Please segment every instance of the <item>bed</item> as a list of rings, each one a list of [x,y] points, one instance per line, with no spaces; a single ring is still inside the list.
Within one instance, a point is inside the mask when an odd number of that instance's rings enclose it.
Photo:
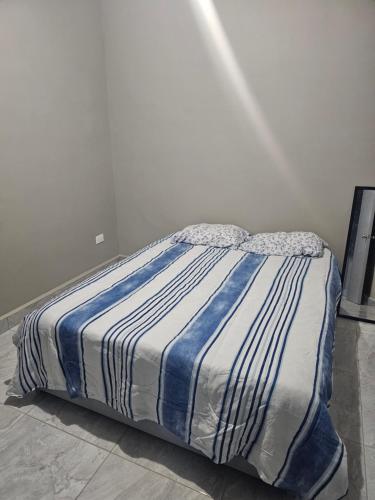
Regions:
[[[327,247],[321,258],[271,256],[249,253],[236,249],[174,242],[169,236],[151,244],[129,257],[89,278],[27,315],[13,338],[18,350],[18,363],[9,394],[21,396],[35,390],[45,390],[92,408],[201,453],[217,463],[229,463],[246,472],[256,471],[262,480],[277,487],[289,490],[304,499],[338,499],[346,495],[347,487],[346,450],[332,423],[328,411],[331,387],[336,307],[341,287],[336,259]]]

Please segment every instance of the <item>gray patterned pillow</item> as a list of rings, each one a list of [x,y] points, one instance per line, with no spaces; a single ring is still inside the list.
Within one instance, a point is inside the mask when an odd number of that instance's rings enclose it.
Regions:
[[[177,242],[183,242],[198,245],[205,245],[219,247],[233,247],[237,248],[241,243],[245,241],[249,234],[246,230],[234,225],[224,224],[214,224],[200,223],[202,224],[191,225],[176,233],[172,236],[172,241]]]
[[[310,232],[303,232],[297,231],[295,232],[289,232],[259,233],[249,237],[240,247],[242,251],[266,255],[297,256],[301,256],[308,255],[314,257],[322,257],[325,246],[323,240],[314,233]]]

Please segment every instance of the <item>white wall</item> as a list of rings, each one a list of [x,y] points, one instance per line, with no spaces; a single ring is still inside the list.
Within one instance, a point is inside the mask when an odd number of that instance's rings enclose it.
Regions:
[[[120,250],[128,254],[152,239],[187,224],[200,221],[237,223],[253,231],[302,229],[315,231],[331,243],[339,258],[343,257],[354,185],[375,185],[375,1],[329,0],[304,1],[298,0],[235,0],[195,0],[104,0],[103,5],[110,114]]]
[[[114,172],[120,251],[128,254],[151,240],[195,221],[234,222],[252,231],[304,229],[316,231],[329,241],[342,259],[354,185],[375,185],[375,2],[358,0],[267,0],[151,0],[1,0],[0,13],[0,315],[102,261],[118,253],[112,163]],[[105,244],[94,246],[94,235],[105,233]],[[108,109],[111,129],[111,146],[109,134]]]
[[[1,0],[0,5],[0,315],[18,306],[118,253],[107,111],[104,54],[100,4],[93,0]],[[95,234],[105,233],[105,242],[95,247]]]

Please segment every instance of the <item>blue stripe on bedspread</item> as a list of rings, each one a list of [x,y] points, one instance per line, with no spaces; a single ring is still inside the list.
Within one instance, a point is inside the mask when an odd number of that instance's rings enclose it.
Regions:
[[[79,307],[59,321],[57,331],[59,344],[59,355],[66,381],[66,386],[70,397],[74,398],[81,397],[82,387],[82,374],[81,365],[82,351],[83,347],[80,341],[84,328],[88,325],[89,321],[97,318],[110,308],[114,307],[118,302],[127,298],[135,291],[147,283],[192,247],[186,244],[179,244],[171,247],[164,251],[157,257],[138,269],[129,276],[119,282],[103,292],[99,294]]]
[[[225,249],[201,248],[177,262],[192,246],[181,243],[176,245],[166,244],[144,256],[132,266],[114,274],[109,287],[104,280],[82,292],[84,288],[110,273],[110,269],[84,282],[26,317],[18,336],[18,381],[14,379],[17,393],[26,393],[37,387],[61,388],[65,383],[71,397],[93,397],[109,404],[130,417],[153,420],[218,462],[223,463],[240,454],[265,474],[267,480],[276,486],[293,491],[306,500],[318,497],[331,500],[332,492],[338,497],[346,490],[346,457],[344,447],[331,422],[327,406],[331,393],[332,355],[336,301],[340,291],[340,280],[335,259],[328,253],[323,259],[264,257]],[[306,359],[309,376],[297,414],[284,414],[279,403],[298,396],[284,382],[292,373],[297,349],[303,348],[303,335],[296,335],[303,321],[309,322],[312,314],[321,322],[312,326],[314,351]],[[214,358],[213,350],[220,340],[229,341],[238,326],[239,336],[236,351],[219,349]],[[289,425],[289,418],[293,418],[293,432],[289,439],[279,439],[278,428]],[[211,356],[226,369],[216,381],[213,371],[209,372]],[[185,298],[196,313],[186,318],[182,302]],[[101,368],[97,354],[101,356],[104,382],[102,387],[96,376]],[[86,337],[95,332],[95,343],[95,355]],[[103,332],[95,320],[107,314]],[[313,288],[303,291],[306,272]],[[59,301],[58,308],[43,317],[43,313]],[[270,446],[261,441],[276,432]],[[295,349],[283,349],[291,339],[296,343]],[[135,293],[139,294],[122,307],[116,307]],[[204,418],[212,408],[218,419]],[[90,374],[86,391],[85,363]],[[172,313],[164,324],[173,331],[162,330],[164,318]],[[246,323],[246,308],[254,306]],[[47,363],[49,382],[43,364],[43,354]],[[206,400],[205,394],[214,394],[213,400]],[[299,323],[291,328],[296,313]],[[162,286],[156,286],[160,272]],[[256,279],[258,293],[252,286]],[[238,313],[238,321],[231,323]],[[205,386],[207,378],[212,385]],[[55,340],[58,356],[54,351]]]
[[[291,460],[288,472],[280,487],[296,491],[303,494],[309,498],[308,492],[325,474],[329,468],[338,450],[341,450],[342,444],[336,433],[327,409],[325,404],[321,403],[318,408],[314,419],[300,446],[296,449]]]
[[[247,254],[231,270],[208,303],[177,337],[167,352],[162,366],[163,388],[160,400],[162,423],[168,430],[185,440],[186,436],[189,398],[190,389],[193,381],[193,367],[199,353],[224,320],[234,314],[236,303],[247,290],[249,282],[258,268],[266,260],[263,256]]]
[[[218,262],[228,253],[229,249],[220,249],[207,247],[205,251],[197,256],[167,282],[163,287],[111,327],[103,339],[106,343],[106,348],[102,347],[103,375],[107,403],[119,410],[119,404],[123,413],[132,416],[131,400],[132,378],[132,367],[136,345],[139,339],[147,333],[205,278]],[[116,359],[120,360],[120,366],[116,363]],[[127,391],[128,397],[122,395]],[[105,355],[107,363],[103,360]]]
[[[289,258],[284,260],[278,271],[266,298],[247,334],[234,361],[228,380],[213,447],[213,460],[221,463],[229,460],[233,453],[232,447],[237,429],[238,418],[243,405],[249,404],[248,398],[243,398],[245,389],[248,385],[248,381],[253,369],[258,351],[268,346],[266,353],[263,357],[262,366],[260,370],[253,389],[250,407],[247,411],[248,415],[240,442],[236,447],[238,452],[248,447],[248,455],[261,430],[266,413],[270,397],[277,378],[277,371],[273,376],[272,380],[268,381],[273,365],[280,365],[282,353],[278,344],[285,344],[289,329],[298,306],[299,298],[302,292],[302,284],[310,263],[310,259]],[[236,380],[231,382],[232,376],[241,356],[242,361],[237,372]],[[232,392],[228,407],[226,423],[224,417],[224,412],[230,391]],[[226,459],[223,460],[224,445],[227,445]],[[234,406],[234,399],[239,391],[238,404]],[[253,346],[256,346],[250,359],[249,354]],[[216,445],[221,442],[217,456]],[[265,366],[269,360],[268,371]],[[221,427],[225,421],[225,426],[222,431]],[[254,435],[251,442],[250,439],[254,430]],[[258,425],[258,430],[255,434],[256,425]],[[278,318],[276,324],[273,319]]]
[[[304,419],[289,447],[284,464],[273,484],[285,489],[296,491],[308,498],[314,498],[329,482],[340,465],[343,457],[343,445],[334,428],[328,410],[328,402],[331,396],[332,372],[332,352],[334,340],[335,318],[335,312],[337,301],[341,291],[341,282],[336,259],[331,255],[330,268],[326,283],[326,295],[324,319],[321,330],[314,383],[311,399]],[[317,383],[319,373],[321,377],[320,384]]]
[[[76,285],[48,301],[40,308],[33,311],[25,317],[22,328],[22,332],[21,336],[23,340],[19,346],[20,384],[25,395],[29,391],[37,387],[48,388],[48,382],[47,372],[45,367],[43,358],[39,328],[41,317],[49,308],[93,283],[99,280],[115,270],[122,267],[130,262],[153,247],[170,238],[170,235],[155,241],[119,262],[111,265],[80,282]],[[35,344],[38,355],[37,364],[34,357],[30,358],[26,352],[26,338],[29,334],[29,342]],[[27,373],[32,385],[30,386],[25,375],[24,365],[26,367]],[[39,383],[32,377],[30,369],[37,375]]]
[[[169,303],[168,306],[160,310],[154,316],[153,320],[154,324],[159,322],[181,301],[196,287],[200,284],[205,277],[211,272],[213,268],[227,253],[229,249],[215,249],[215,257],[206,265],[201,269],[197,275],[191,274],[192,279],[189,283],[189,287],[183,286],[183,292],[177,295],[174,300]],[[134,343],[130,357],[130,361],[128,397],[128,402],[131,418],[135,417],[134,416],[131,404],[131,398],[133,371],[134,356],[136,345],[140,337],[138,337]],[[143,335],[150,330],[150,325],[148,325],[141,335]],[[126,356],[128,359],[128,348]]]

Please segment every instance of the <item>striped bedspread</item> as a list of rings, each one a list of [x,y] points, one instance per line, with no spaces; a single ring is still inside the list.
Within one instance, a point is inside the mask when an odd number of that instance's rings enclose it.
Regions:
[[[14,339],[18,349],[18,364],[9,394],[23,395],[37,388],[67,390],[72,398],[92,398],[103,402],[134,420],[148,419],[158,423],[217,463],[226,463],[239,454],[255,466],[264,482],[296,492],[301,498],[337,499],[345,495],[347,488],[346,451],[332,424],[327,408],[331,393],[332,358],[336,304],[341,288],[336,261],[327,248],[322,258],[262,256],[229,249],[179,243],[175,244],[167,237],[152,244],[124,260],[89,278],[26,316]]]

